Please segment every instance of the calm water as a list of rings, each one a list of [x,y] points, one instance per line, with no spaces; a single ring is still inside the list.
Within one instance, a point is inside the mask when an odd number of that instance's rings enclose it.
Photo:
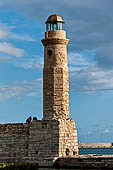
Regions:
[[[79,154],[82,155],[92,154],[103,155],[113,155],[113,148],[83,148],[79,149]]]

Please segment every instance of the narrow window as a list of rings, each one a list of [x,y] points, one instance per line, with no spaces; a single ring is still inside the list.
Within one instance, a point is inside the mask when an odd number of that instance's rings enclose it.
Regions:
[[[48,33],[48,24],[46,24],[46,30]]]
[[[73,155],[76,155],[77,154],[74,150],[73,153]]]
[[[58,30],[60,30],[60,23],[57,23],[58,27]]]
[[[51,24],[51,30],[54,30],[54,24]]]
[[[57,30],[57,24],[54,24],[54,30]]]
[[[47,23],[47,31],[50,31],[50,23]]]
[[[52,54],[52,50],[49,49],[48,52],[48,56],[51,56]]]
[[[66,156],[69,156],[69,149],[66,149]]]

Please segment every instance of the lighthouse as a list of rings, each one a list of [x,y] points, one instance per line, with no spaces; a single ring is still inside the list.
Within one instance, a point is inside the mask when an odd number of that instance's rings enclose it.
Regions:
[[[58,157],[73,156],[77,156],[78,154],[78,146],[77,135],[77,131],[74,120],[70,119],[69,114],[69,77],[67,59],[67,46],[70,40],[66,38],[66,32],[64,29],[64,22],[61,16],[55,14],[50,16],[49,16],[46,22],[46,28],[45,37],[46,38],[42,39],[42,43],[44,46],[44,59],[43,80],[43,121],[53,122],[57,122],[55,126],[58,130],[58,134],[57,137],[58,140],[56,145]]]
[[[69,117],[69,78],[68,74],[67,57],[67,46],[69,41],[70,40],[66,38],[66,31],[64,31],[64,22],[62,18],[58,15],[54,14],[47,18],[46,25],[45,39],[41,40],[44,46],[44,60],[43,79],[43,119],[47,120],[56,119],[68,119]]]

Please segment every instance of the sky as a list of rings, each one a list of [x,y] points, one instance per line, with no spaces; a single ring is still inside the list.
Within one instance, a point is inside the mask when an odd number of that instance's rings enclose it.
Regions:
[[[70,83],[70,117],[75,120],[76,125],[78,132],[78,140],[81,142],[113,142],[113,16],[113,0],[37,0],[0,0],[0,123],[25,122],[28,116],[35,116],[39,119],[42,119],[43,113],[43,92],[42,88],[43,76],[43,63],[44,49],[40,39],[44,39],[45,26],[45,22],[50,15],[55,14],[61,15],[65,23],[65,29],[67,32],[67,36],[70,40],[68,47],[68,60]]]

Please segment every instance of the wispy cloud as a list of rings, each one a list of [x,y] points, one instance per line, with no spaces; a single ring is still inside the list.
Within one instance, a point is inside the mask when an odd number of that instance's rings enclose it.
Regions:
[[[38,79],[37,79],[30,81],[25,80],[21,82],[16,82],[13,84],[9,86],[7,85],[2,85],[0,88],[0,100],[5,100],[15,98],[19,98],[25,96],[34,96],[38,94],[39,92],[40,94],[40,88],[42,88],[42,79],[40,78]]]
[[[19,57],[21,57],[25,56],[25,51],[22,49],[14,47],[11,43],[5,42],[0,42],[0,52],[4,53],[8,55]]]
[[[0,62],[9,62],[7,61],[11,60],[12,57],[7,55],[0,54]]]
[[[96,61],[94,57],[90,58],[87,54],[85,55],[84,55],[80,53],[70,53],[69,56],[69,61],[70,79],[70,90],[75,91],[93,91],[98,90],[109,89],[113,88],[113,68],[107,69],[99,66],[98,62]]]
[[[24,34],[17,34],[11,33],[13,34],[10,34],[9,38],[13,39],[17,39],[25,41],[29,41],[34,42],[37,40],[31,37],[31,36]]]
[[[11,29],[15,27],[9,26],[10,25],[3,23],[5,24],[1,23],[0,24],[0,40],[6,39],[11,33]]]
[[[104,128],[99,129],[101,128],[99,128],[95,130],[96,129],[91,129],[91,131],[87,130],[89,131],[83,129],[82,127],[79,131],[79,138],[82,139],[81,142],[111,142],[113,139],[113,135],[112,137],[113,130],[109,130],[109,129],[102,127]]]
[[[69,53],[68,56],[68,61],[70,65],[78,66],[82,67],[80,66],[86,67],[90,64],[92,63],[87,60],[89,59],[86,60],[85,58],[82,54],[78,53]]]
[[[92,133],[93,132],[89,131],[85,134],[87,135],[91,135]]]
[[[19,58],[23,57],[27,55],[24,49],[16,47],[16,46],[11,43],[11,39],[15,40],[16,39],[24,41],[30,41],[32,42],[37,41],[35,39],[30,36],[31,35],[16,33],[12,31],[16,28],[16,26],[12,26],[7,24],[8,23],[0,23],[0,62],[5,62],[9,61],[13,62],[12,61],[13,56]],[[35,65],[38,65],[35,67],[40,67],[37,63],[36,61]],[[24,61],[23,66],[24,66],[25,62]],[[28,61],[27,63],[25,64],[28,64]],[[26,65],[25,67],[27,67],[27,65]],[[7,43],[6,41],[7,38]],[[22,66],[22,63],[21,64]]]
[[[70,82],[71,89],[77,92],[77,91],[92,90],[106,89],[113,88],[113,69],[109,70],[99,68],[97,65],[93,65],[89,66],[90,67],[84,69],[84,68],[79,71],[73,72],[75,73],[70,74],[71,84]]]
[[[32,56],[32,58],[27,58],[29,57],[24,58],[20,58],[15,60],[12,62],[10,60],[10,64],[12,64],[17,67],[23,68],[27,70],[30,69],[43,69],[43,56],[42,58],[39,56]]]
[[[84,68],[88,68],[89,65],[92,65],[97,62],[90,56],[90,58],[86,57],[88,55],[84,55],[81,53],[74,53],[72,52],[68,54],[68,58],[69,68],[70,72],[79,71],[83,69]]]
[[[13,29],[17,28],[15,26],[11,26],[6,23],[0,23],[0,40],[6,40],[7,37],[8,40],[12,39],[16,39],[24,41],[29,41],[33,42],[37,40],[33,38],[29,35],[25,34],[14,33],[13,30]]]
[[[109,129],[106,129],[102,132],[105,133],[103,134],[110,133],[110,130]]]

